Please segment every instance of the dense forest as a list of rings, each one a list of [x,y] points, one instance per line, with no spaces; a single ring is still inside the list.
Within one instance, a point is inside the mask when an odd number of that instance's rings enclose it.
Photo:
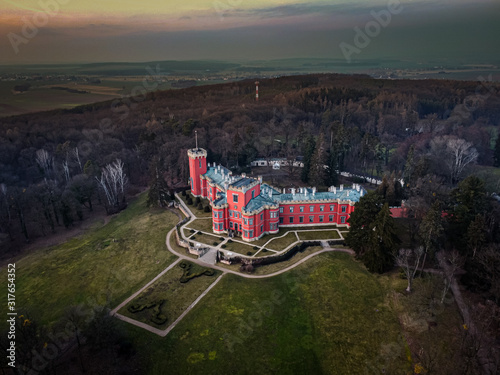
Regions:
[[[274,78],[260,81],[260,102],[255,102],[255,86],[253,80],[167,91],[145,92],[141,95],[78,107],[71,110],[59,110],[0,119],[0,232],[3,249],[18,249],[21,243],[70,227],[98,207],[104,206],[109,214],[126,206],[125,197],[143,187],[157,184],[158,175],[170,190],[186,185],[188,176],[187,149],[194,146],[194,131],[198,134],[199,144],[209,151],[209,162],[216,162],[238,171],[247,169],[250,162],[258,157],[303,158],[305,165],[300,174],[303,182],[322,187],[337,183],[337,171],[342,170],[370,175],[404,178],[407,198],[424,194],[422,184],[428,180],[437,186],[452,187],[468,175],[473,165],[490,166],[500,164],[500,152],[494,153],[500,116],[499,85],[486,81],[481,82],[392,80],[376,80],[366,76],[333,75],[329,74]],[[493,190],[496,184],[493,173],[486,172],[488,189]],[[391,205],[399,204],[401,197],[391,196]]]

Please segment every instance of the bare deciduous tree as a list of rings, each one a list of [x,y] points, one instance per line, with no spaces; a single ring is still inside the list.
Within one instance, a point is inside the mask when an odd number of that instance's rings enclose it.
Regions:
[[[434,155],[437,161],[444,163],[448,170],[452,183],[453,183],[459,180],[465,168],[470,164],[475,163],[479,155],[476,149],[474,148],[472,143],[460,138],[449,136],[443,136],[435,137],[431,142],[431,151]]]
[[[36,161],[40,167],[44,172],[47,175],[52,168],[53,162],[53,158],[46,150],[42,149],[36,151]]]
[[[107,165],[102,170],[101,177],[96,179],[100,187],[103,191],[110,207],[119,207],[124,200],[125,190],[128,183],[128,179],[123,170],[124,164],[119,158],[112,163]]]
[[[399,253],[396,257],[396,262],[398,266],[402,268],[407,278],[408,284],[406,290],[409,294],[412,290],[412,284],[417,271],[419,266],[420,260],[424,252],[423,247],[421,246],[414,249],[400,249]]]

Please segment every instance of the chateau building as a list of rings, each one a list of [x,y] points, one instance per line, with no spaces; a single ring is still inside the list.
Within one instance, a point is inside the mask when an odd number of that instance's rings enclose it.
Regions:
[[[342,187],[330,187],[328,192],[317,192],[315,188],[290,189],[287,194],[286,189],[282,192],[271,186],[262,182],[262,177],[255,179],[245,175],[233,176],[232,172],[219,165],[207,165],[207,153],[205,149],[198,148],[188,150],[191,193],[195,196],[206,198],[211,202],[213,223],[213,231],[218,234],[227,233],[240,235],[244,241],[253,241],[267,234],[277,233],[280,227],[296,227],[315,226],[336,224],[340,226],[348,226],[347,220],[354,209],[354,205],[365,193],[364,189],[356,184],[350,189]]]

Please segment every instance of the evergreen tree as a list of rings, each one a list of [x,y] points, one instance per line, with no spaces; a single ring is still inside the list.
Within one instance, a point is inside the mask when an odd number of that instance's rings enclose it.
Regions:
[[[306,139],[305,143],[304,156],[304,161],[303,159],[304,166],[302,169],[301,176],[301,180],[304,182],[309,182],[309,178],[311,167],[311,163],[312,159],[315,149],[316,144],[314,139],[310,134]]]
[[[459,249],[462,253],[466,253],[467,243],[468,243],[467,236],[468,229],[471,223],[478,214],[483,214],[488,211],[489,202],[487,194],[482,180],[475,176],[469,176],[458,185],[450,194],[451,202],[448,218],[449,226],[449,231],[448,236],[455,247]]]
[[[494,154],[494,166],[496,167],[500,167],[500,134],[499,134],[496,141],[495,145]]]
[[[321,134],[318,139],[314,153],[312,157],[311,162],[309,176],[309,181],[315,186],[324,185],[327,177],[326,172],[325,166],[327,163],[327,156],[325,148],[325,144],[323,135]]]
[[[407,155],[406,163],[404,169],[403,178],[405,186],[405,187],[409,187],[412,186],[412,179],[414,172],[416,164],[414,156],[414,145],[411,145]]]
[[[353,249],[355,251],[358,258],[362,258],[370,249],[372,240],[374,225],[375,227],[374,219],[380,211],[383,203],[383,198],[375,192],[370,192],[362,197],[355,205],[354,213],[352,212],[348,221],[350,225],[350,229],[345,241],[346,245]]]
[[[389,205],[385,203],[375,219],[370,251],[366,252],[362,259],[369,271],[381,273],[386,272],[392,268],[394,264],[394,258],[400,243],[400,241],[396,233],[395,224],[390,212]]]
[[[424,259],[422,265],[422,270],[424,266],[427,257],[429,254],[432,258],[435,253],[439,248],[439,243],[441,236],[444,232],[443,221],[441,214],[441,208],[438,202],[435,202],[430,208],[422,220],[419,229],[419,234],[422,239],[424,247]]]

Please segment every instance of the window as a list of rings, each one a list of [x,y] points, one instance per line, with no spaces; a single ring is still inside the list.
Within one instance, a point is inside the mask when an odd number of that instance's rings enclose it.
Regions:
[[[261,225],[260,230],[261,233],[263,233],[263,225]]]
[[[247,225],[248,223],[247,219],[245,219],[247,218],[243,219],[244,223],[244,225]]]
[[[253,230],[250,230],[249,233],[249,238],[253,238]]]
[[[334,211],[334,205],[330,205],[330,211]]]
[[[342,213],[345,213],[346,211],[346,206],[342,206]]]
[[[200,158],[199,163],[199,167],[201,170],[202,166],[202,163]]]
[[[260,218],[262,222],[263,219],[263,214],[262,212]]]
[[[346,219],[346,217],[342,216],[341,219],[341,223],[344,224]]]
[[[293,213],[294,212],[294,208],[292,205],[290,208],[290,213]]]
[[[279,211],[280,209],[280,213],[283,213],[284,212],[284,208],[282,207],[280,207]]]
[[[310,212],[314,212],[314,206],[310,206]]]
[[[248,232],[246,229],[244,232],[244,237],[248,237]]]
[[[251,196],[253,197],[251,198],[255,198],[255,190],[252,190]]]
[[[299,222],[302,223],[304,222],[304,217],[302,216],[299,217]]]
[[[233,229],[233,222],[228,223],[230,224],[230,229]]]
[[[253,219],[249,219],[249,225],[253,225]]]
[[[329,222],[333,222],[333,215],[329,215]]]
[[[294,221],[294,218],[292,217],[289,218],[289,222],[291,225]]]
[[[313,223],[314,221],[314,216],[309,216],[309,223]]]
[[[319,216],[319,221],[320,223],[324,222],[324,216]]]
[[[233,217],[233,211],[231,210],[229,210],[229,216],[232,217]]]
[[[304,206],[300,206],[299,210],[300,208],[300,212],[304,212]]]
[[[233,194],[233,203],[238,203],[238,195],[237,194]]]
[[[234,210],[238,210],[238,206],[236,205],[234,205]]]
[[[324,210],[324,206],[320,206],[320,212],[323,212]]]
[[[283,216],[282,218],[281,216],[279,220],[280,224],[283,224],[284,220]]]
[[[213,194],[213,190],[211,186],[210,188],[210,192],[211,196]]]

